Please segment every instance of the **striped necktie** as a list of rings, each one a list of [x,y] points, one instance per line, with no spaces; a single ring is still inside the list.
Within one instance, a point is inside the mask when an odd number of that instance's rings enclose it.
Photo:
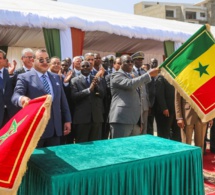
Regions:
[[[51,94],[51,92],[50,87],[45,74],[43,74],[42,77],[43,84],[46,92],[48,93],[46,94]]]

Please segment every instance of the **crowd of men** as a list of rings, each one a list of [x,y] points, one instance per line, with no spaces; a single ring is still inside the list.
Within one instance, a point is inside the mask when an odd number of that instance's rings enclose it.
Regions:
[[[75,56],[72,60],[69,57],[62,60],[56,56],[50,58],[46,50],[40,49],[34,52],[29,48],[25,48],[22,52],[22,67],[17,69],[15,60],[10,64],[6,58],[6,53],[0,50],[0,128],[15,114],[20,110],[22,106],[31,99],[47,94],[52,94],[52,101],[51,116],[43,135],[40,139],[37,147],[42,147],[58,145],[68,143],[78,143],[104,139],[124,137],[143,134],[153,134],[154,118],[157,126],[157,135],[161,137],[191,144],[193,131],[195,145],[200,146],[204,151],[204,145],[206,129],[214,124],[212,120],[207,123],[203,123],[192,108],[168,82],[159,71],[157,59],[152,58],[150,64],[144,64],[144,56],[143,52],[137,52],[132,55],[123,55],[119,57],[112,55],[101,57],[99,53],[87,53],[83,56]]]

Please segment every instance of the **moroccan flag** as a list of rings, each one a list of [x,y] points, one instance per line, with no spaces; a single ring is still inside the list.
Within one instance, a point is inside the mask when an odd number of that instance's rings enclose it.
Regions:
[[[176,51],[160,66],[165,77],[170,83],[174,85],[183,98],[189,102],[191,106],[197,113],[204,123],[205,122],[215,118],[215,89],[214,91],[215,83],[215,41],[212,35],[209,30],[210,26],[208,25],[204,25],[192,36]]]
[[[46,126],[50,117],[50,111],[52,100],[51,96],[47,95],[32,100],[11,119],[0,131],[0,195],[11,195],[16,193],[21,182],[23,176],[26,170],[27,162],[29,160],[30,156],[37,145],[38,141],[43,133]]]

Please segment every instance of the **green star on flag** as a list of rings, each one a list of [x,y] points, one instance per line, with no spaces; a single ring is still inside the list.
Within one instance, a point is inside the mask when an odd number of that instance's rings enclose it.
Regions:
[[[209,65],[207,65],[203,66],[199,61],[199,67],[194,69],[194,70],[199,71],[200,75],[200,77],[204,74],[210,75],[209,74],[206,70],[207,69]]]
[[[180,94],[191,106],[196,112],[203,122],[207,122],[215,117],[215,90],[211,90],[215,85],[215,60],[214,56],[215,52],[215,40],[213,36],[210,32],[210,25],[204,25],[193,35],[177,50],[170,56],[168,57],[160,67],[165,77],[175,88]]]

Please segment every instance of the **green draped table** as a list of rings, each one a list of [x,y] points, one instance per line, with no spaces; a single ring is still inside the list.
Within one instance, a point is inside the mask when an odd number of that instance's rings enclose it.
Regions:
[[[28,165],[28,170],[23,178],[18,195],[204,195],[201,148],[149,135],[138,136],[99,141],[77,144],[43,148],[35,150],[30,159]]]

